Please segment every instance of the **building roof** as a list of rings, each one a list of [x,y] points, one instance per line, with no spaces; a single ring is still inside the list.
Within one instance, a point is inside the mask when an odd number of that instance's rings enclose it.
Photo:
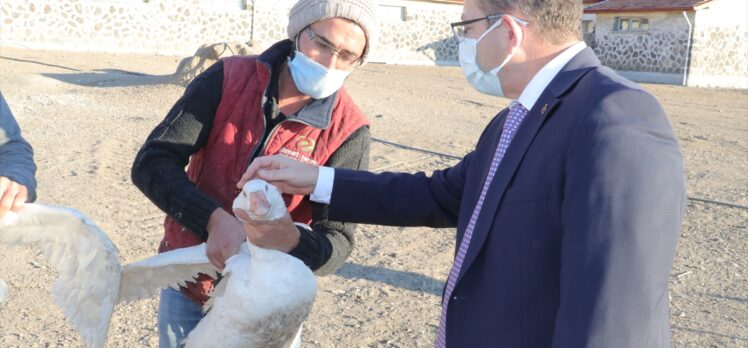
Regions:
[[[641,12],[664,11],[689,11],[698,10],[708,3],[715,0],[608,0],[587,6],[584,11],[587,13],[625,12]]]

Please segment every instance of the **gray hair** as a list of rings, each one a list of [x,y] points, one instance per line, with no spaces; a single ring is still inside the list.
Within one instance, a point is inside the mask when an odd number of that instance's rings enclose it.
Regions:
[[[487,14],[491,14],[509,10],[513,10],[519,13],[521,18],[530,21],[532,26],[537,34],[545,41],[554,44],[559,44],[572,39],[582,39],[581,28],[581,17],[583,10],[582,0],[480,0],[478,4]]]

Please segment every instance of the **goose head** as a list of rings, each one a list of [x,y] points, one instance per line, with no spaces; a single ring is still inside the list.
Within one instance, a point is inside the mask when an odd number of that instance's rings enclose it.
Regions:
[[[249,181],[244,185],[242,190],[233,202],[232,208],[244,211],[253,221],[272,221],[283,217],[287,210],[281,194],[276,187],[260,179],[254,179]]]

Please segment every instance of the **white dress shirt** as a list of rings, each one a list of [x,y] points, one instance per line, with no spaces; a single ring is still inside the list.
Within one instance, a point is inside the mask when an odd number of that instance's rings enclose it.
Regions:
[[[584,41],[580,41],[569,47],[545,65],[531,80],[523,90],[517,101],[523,105],[527,110],[531,110],[542,93],[565,65],[582,50],[587,47]],[[335,172],[333,168],[320,166],[319,169],[317,182],[314,191],[310,196],[310,200],[318,203],[329,204],[332,192]]]

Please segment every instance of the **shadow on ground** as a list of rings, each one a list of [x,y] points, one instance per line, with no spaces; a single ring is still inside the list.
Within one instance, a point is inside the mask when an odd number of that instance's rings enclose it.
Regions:
[[[335,274],[347,279],[363,279],[381,283],[408,290],[425,292],[437,296],[441,296],[444,282],[438,280],[421,274],[410,272],[393,270],[381,267],[377,267],[367,266],[349,263],[345,263],[342,267],[339,268]]]
[[[96,87],[124,87],[169,84],[180,84],[178,77],[172,74],[166,75],[152,75],[114,69],[99,69],[93,71],[67,74],[65,73],[43,73],[40,75],[66,83],[83,86]]]
[[[0,59],[33,64],[46,66],[64,70],[71,71],[71,73],[41,73],[41,75],[50,78],[66,83],[83,86],[96,87],[123,87],[167,84],[181,84],[180,79],[175,74],[163,75],[154,75],[116,69],[100,69],[89,71],[85,71],[70,67],[55,64],[51,64],[35,60],[0,56]]]

